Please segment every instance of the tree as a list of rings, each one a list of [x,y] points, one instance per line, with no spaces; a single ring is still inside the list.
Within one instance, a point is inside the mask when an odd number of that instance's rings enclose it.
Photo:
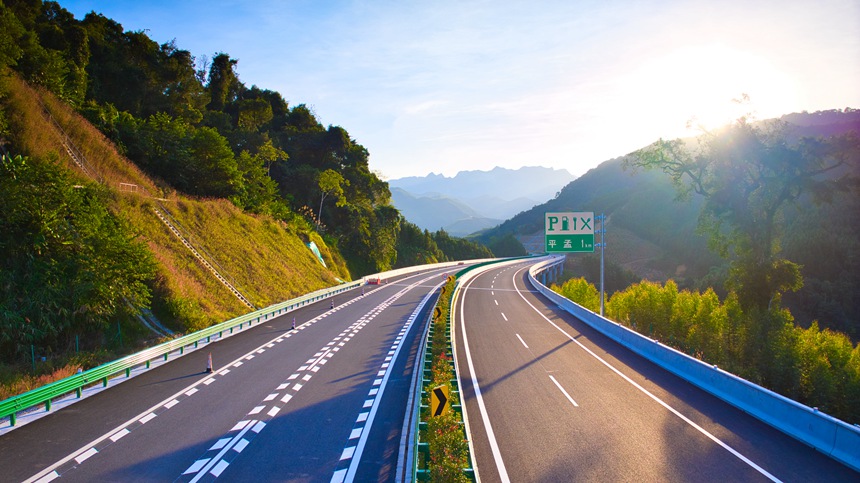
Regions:
[[[336,206],[340,207],[345,205],[346,201],[344,197],[344,185],[349,186],[349,181],[344,179],[341,174],[331,169],[327,169],[321,173],[318,178],[318,184],[320,191],[320,207],[317,219],[321,224],[321,213],[324,201],[330,195],[337,198]]]
[[[700,216],[700,229],[710,235],[710,245],[724,257],[731,258],[729,284],[738,294],[742,307],[767,309],[781,292],[798,290],[803,285],[799,265],[780,257],[783,209],[808,194],[816,202],[829,202],[835,192],[857,187],[858,139],[853,133],[825,140],[804,138],[792,142],[785,123],[753,124],[742,118],[717,132],[707,132],[699,138],[699,146],[690,147],[684,140],[660,141],[635,153],[625,161],[627,166],[660,169],[671,177],[677,189],[679,199],[687,200],[693,192],[703,196],[705,200]]]
[[[226,104],[234,100],[238,91],[240,90],[240,83],[234,69],[239,60],[231,59],[226,53],[218,53],[212,60],[209,76],[208,90],[210,94],[211,98],[208,108],[214,111],[221,111],[225,109]]]
[[[29,352],[31,343],[47,351],[60,348],[77,334],[99,333],[111,322],[149,305],[151,294],[149,287],[155,275],[155,261],[145,245],[124,222],[109,212],[107,190],[92,184],[81,185],[54,162],[26,158],[1,156],[0,161],[0,206],[16,208],[0,210],[0,346],[0,360],[10,360]]]

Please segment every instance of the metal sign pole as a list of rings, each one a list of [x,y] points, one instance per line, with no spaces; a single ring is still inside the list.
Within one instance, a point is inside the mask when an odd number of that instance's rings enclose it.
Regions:
[[[600,243],[597,245],[601,248],[600,267],[600,315],[604,317],[604,300],[605,296],[604,281],[604,256],[606,244],[605,237],[606,232],[605,225],[605,214],[602,214],[595,218],[599,220],[601,224],[598,233],[600,233]]]

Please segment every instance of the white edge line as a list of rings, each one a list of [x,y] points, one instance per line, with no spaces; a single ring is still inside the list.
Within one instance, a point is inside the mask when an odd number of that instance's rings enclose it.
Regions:
[[[211,374],[184,388],[173,394],[120,425],[104,434],[100,437],[85,445],[31,477],[24,481],[24,483],[32,483],[40,480],[44,477],[91,448],[95,446],[131,425],[137,421],[158,410],[164,405],[177,398],[191,391],[201,384],[207,385],[213,381]],[[270,343],[283,335],[274,337],[271,341],[266,342],[228,363],[224,365],[221,369],[213,370],[213,374],[241,360],[246,356],[265,346],[266,344]]]
[[[474,366],[472,359],[465,328],[464,311],[461,310],[459,316],[463,339],[463,349],[464,349],[472,383],[479,408],[493,456],[502,482],[506,483],[510,482],[503,459],[500,452],[481,392],[479,384],[475,375]],[[469,288],[465,287],[462,290],[463,297]],[[459,299],[460,291],[457,291],[456,295]],[[452,303],[452,308],[456,305]],[[472,283],[471,280],[467,286]]]
[[[377,411],[386,385],[394,365],[393,362],[386,371],[381,384],[379,387],[379,391],[364,425],[365,430],[362,433],[349,466],[345,481],[353,481],[368,437]],[[396,361],[403,344],[399,343],[391,362]],[[426,296],[419,305],[415,312],[419,312],[423,307],[428,299]],[[410,332],[414,324],[416,317],[412,316],[409,325]],[[435,277],[435,275],[414,284],[417,286],[425,281]],[[437,287],[445,283],[441,282]],[[433,291],[437,290],[434,287]]]

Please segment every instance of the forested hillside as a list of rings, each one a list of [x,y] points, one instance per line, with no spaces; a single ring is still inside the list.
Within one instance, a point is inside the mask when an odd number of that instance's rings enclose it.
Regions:
[[[608,215],[606,258],[610,291],[623,290],[629,283],[643,279],[658,281],[675,280],[681,288],[704,290],[711,286],[725,296],[730,275],[731,252],[726,259],[709,247],[709,234],[698,229],[705,202],[704,196],[691,190],[688,197],[680,200],[671,176],[658,170],[633,169],[629,156],[604,162],[565,187],[555,199],[520,214],[496,228],[480,235],[485,242],[500,237],[514,235],[532,249],[542,249],[544,213],[550,211],[592,211]],[[803,286],[795,292],[784,290],[781,301],[804,327],[816,319],[821,326],[843,331],[856,340],[860,338],[860,304],[857,294],[860,289],[860,245],[860,198],[857,191],[858,151],[849,149],[844,167],[817,177],[822,181],[835,182],[840,179],[849,183],[836,190],[815,190],[813,185],[796,188],[804,194],[781,208],[776,219],[778,231],[781,235],[776,243],[783,258],[799,265]],[[847,110],[794,114],[783,117],[779,123],[762,121],[761,126],[774,125],[779,136],[770,141],[777,146],[794,146],[802,139],[826,138],[860,132],[860,110]],[[590,281],[598,283],[599,272],[593,256],[573,255],[568,258],[572,273],[588,276]],[[804,150],[825,153],[828,143],[808,141]],[[685,141],[689,147],[701,142],[703,138]],[[793,163],[787,150],[784,158]]]
[[[172,42],[159,45],[142,32],[125,32],[120,24],[94,12],[79,20],[54,1],[0,1],[0,147],[3,151],[0,229],[0,362],[29,361],[34,353],[51,356],[80,346],[118,349],[145,334],[133,317],[151,308],[157,318],[174,330],[187,331],[344,280],[410,263],[491,256],[485,248],[465,240],[452,243],[443,232],[412,237],[410,224],[390,205],[390,189],[368,166],[368,152],[340,126],[323,126],[306,105],[289,105],[280,93],[240,82],[237,60],[224,53],[197,58]],[[248,299],[243,303],[213,276],[160,220],[159,214],[171,221],[204,258]],[[320,261],[307,246],[312,243],[321,251]]]

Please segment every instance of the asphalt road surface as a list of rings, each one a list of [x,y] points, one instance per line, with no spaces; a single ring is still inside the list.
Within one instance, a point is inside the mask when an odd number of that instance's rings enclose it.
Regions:
[[[397,476],[402,429],[419,339],[434,299],[428,296],[444,279],[440,270],[395,279],[381,285],[352,290],[334,297],[333,306],[328,299],[268,321],[151,370],[125,382],[0,436],[1,481],[46,481],[59,477],[65,481],[339,481],[395,481]],[[210,351],[213,358],[214,373],[204,373]],[[415,312],[423,300],[428,299],[420,315]],[[298,330],[290,330],[295,316]]]
[[[559,308],[533,290],[527,279],[527,262],[489,270],[463,284],[454,311],[456,358],[462,384],[466,415],[478,474],[482,482],[643,481],[860,481],[858,473],[770,427],[632,353]]]

